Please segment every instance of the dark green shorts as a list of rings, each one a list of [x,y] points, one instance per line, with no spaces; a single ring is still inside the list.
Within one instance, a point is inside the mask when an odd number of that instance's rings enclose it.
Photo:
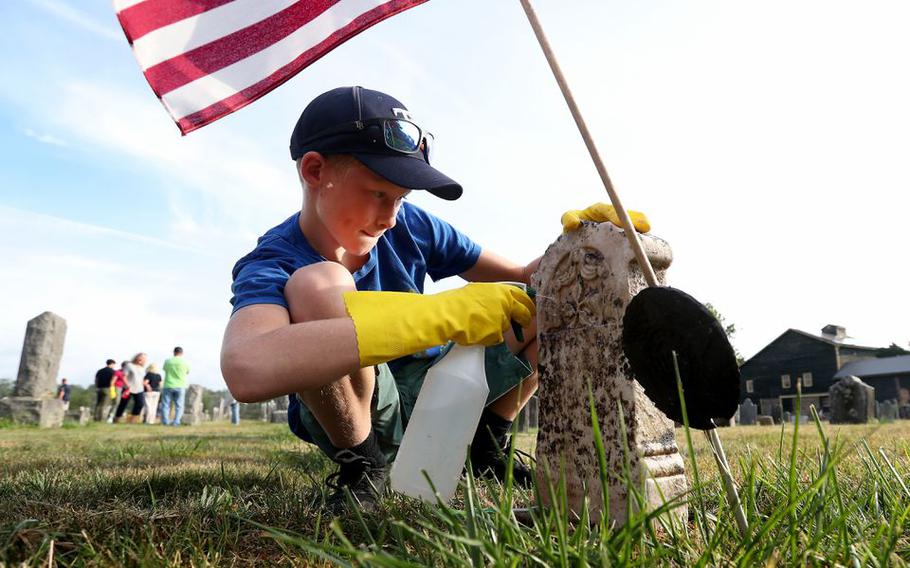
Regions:
[[[446,346],[436,358],[412,358],[395,362],[395,372],[386,364],[377,365],[376,387],[371,410],[373,430],[383,451],[390,461],[394,459],[423,381],[429,369],[446,355],[450,346]],[[513,355],[503,343],[485,349],[485,370],[490,393],[487,400],[488,405],[513,388],[532,373],[526,358]],[[327,455],[332,455],[335,450],[323,428],[299,398],[290,406],[293,412],[296,406],[297,416],[288,416],[293,430],[302,438],[315,444]]]

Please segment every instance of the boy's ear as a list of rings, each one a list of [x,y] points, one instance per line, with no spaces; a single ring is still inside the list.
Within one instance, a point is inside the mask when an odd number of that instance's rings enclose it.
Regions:
[[[318,187],[326,174],[327,170],[327,161],[325,157],[319,153],[314,151],[310,151],[303,155],[298,161],[297,165],[300,178],[309,188]]]

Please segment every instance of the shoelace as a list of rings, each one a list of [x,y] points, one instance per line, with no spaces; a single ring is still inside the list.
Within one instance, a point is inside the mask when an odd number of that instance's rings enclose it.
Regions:
[[[328,475],[325,479],[325,484],[335,490],[340,490],[345,486],[349,487],[357,482],[363,475],[367,474],[372,468],[372,463],[364,457],[354,453],[347,449],[343,449],[336,453],[332,460],[340,465],[338,471]],[[353,468],[359,466],[356,470]]]

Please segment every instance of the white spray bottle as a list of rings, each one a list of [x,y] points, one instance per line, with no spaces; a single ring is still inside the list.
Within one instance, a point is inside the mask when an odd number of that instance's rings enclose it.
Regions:
[[[470,346],[454,345],[447,354],[428,371],[417,399],[391,471],[391,486],[396,491],[432,503],[436,503],[436,497],[428,480],[428,476],[443,502],[449,502],[453,497],[465,464],[468,446],[472,441],[489,394],[485,371],[485,349],[482,345]],[[524,289],[525,284],[508,282]]]

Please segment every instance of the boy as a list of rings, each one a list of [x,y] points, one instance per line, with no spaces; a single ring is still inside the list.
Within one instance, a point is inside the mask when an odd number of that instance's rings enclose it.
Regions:
[[[336,489],[327,504],[336,511],[345,501],[345,489],[364,507],[371,508],[387,481],[388,464],[394,456],[424,376],[434,360],[419,354],[449,342],[487,345],[486,371],[491,393],[471,448],[472,464],[478,474],[504,478],[507,435],[512,421],[537,388],[537,348],[533,301],[517,287],[489,282],[510,281],[528,282],[540,259],[521,266],[480,247],[444,221],[402,200],[412,190],[425,190],[447,201],[459,198],[463,188],[430,165],[432,136],[412,121],[405,106],[389,95],[355,86],[331,90],[314,99],[302,113],[292,133],[290,149],[304,193],[303,209],[262,236],[254,250],[238,261],[233,271],[233,314],[225,332],[221,365],[226,382],[237,401],[254,402],[292,393],[288,425],[297,436],[316,445],[340,467],[327,482]],[[435,295],[421,295],[426,274],[435,280],[456,275],[475,283]],[[517,482],[528,485],[533,477],[524,465],[516,465],[513,473]],[[513,321],[524,327],[521,341],[509,329]],[[592,216],[587,212],[573,212],[571,223]]]

